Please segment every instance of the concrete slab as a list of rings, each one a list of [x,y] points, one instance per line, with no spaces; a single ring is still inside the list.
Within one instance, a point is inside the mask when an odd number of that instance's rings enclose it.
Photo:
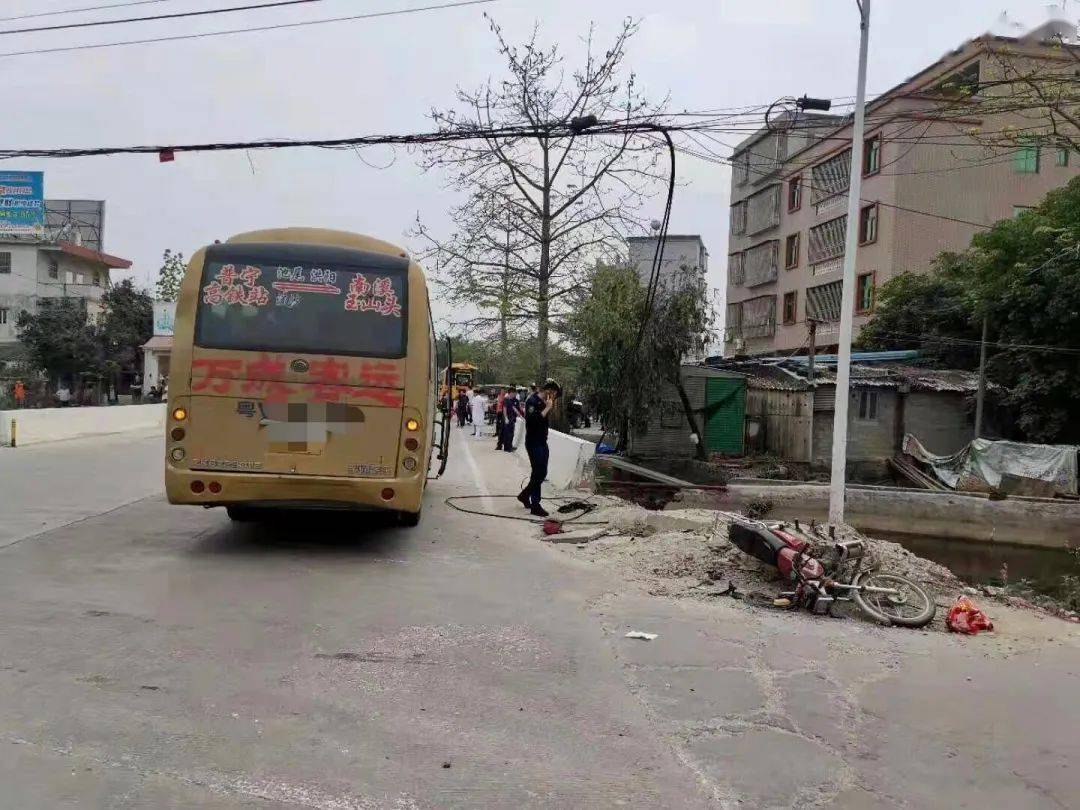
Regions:
[[[163,491],[164,447],[161,431],[77,439],[13,448],[0,448],[0,479],[3,483],[0,499],[0,548],[30,536],[90,517]],[[123,411],[127,408],[113,407],[109,411]]]
[[[808,807],[835,796],[849,778],[844,763],[820,745],[797,735],[771,728],[754,728],[734,735],[706,735],[690,741],[688,751],[701,769],[718,784],[726,799],[741,806],[758,810],[785,810]]]
[[[649,631],[658,633],[658,638],[646,644],[623,638],[624,631],[611,630],[616,653],[621,661],[632,666],[693,666],[714,668],[721,667],[741,666],[745,664],[747,654],[745,648],[709,633],[708,629],[695,622],[675,619],[649,621]]]
[[[717,719],[748,713],[764,707],[765,697],[752,675],[745,670],[720,670],[694,667],[684,668],[637,669],[628,677],[636,686],[639,697],[663,718],[680,723],[698,725]]]

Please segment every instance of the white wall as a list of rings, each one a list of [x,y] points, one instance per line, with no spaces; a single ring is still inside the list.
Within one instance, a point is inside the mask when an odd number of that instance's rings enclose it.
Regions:
[[[11,439],[10,432],[12,419],[17,423],[17,446],[96,435],[130,432],[145,432],[157,429],[164,431],[166,404],[155,404],[123,406],[53,408],[0,411],[0,444],[10,445]]]
[[[7,252],[11,254],[11,273],[0,273],[0,308],[8,309],[7,324],[0,324],[0,342],[11,342],[16,340],[16,321],[21,311],[35,309],[34,297],[37,291],[36,247],[16,244],[0,244],[0,252]]]
[[[586,464],[594,454],[595,446],[593,442],[553,430],[548,431],[548,444],[550,456],[546,481],[558,489],[567,489],[577,486],[584,477]],[[529,460],[524,446],[523,435],[523,427],[524,419],[518,419],[518,423],[523,426],[519,431],[521,438],[516,444],[515,454],[525,469],[529,469]]]
[[[669,284],[671,279],[680,274],[683,266],[698,269],[703,276],[707,274],[707,255],[702,255],[702,245],[698,238],[686,238],[675,236],[665,239],[664,253],[660,270],[660,277],[665,284]],[[643,283],[648,283],[656,250],[656,239],[647,237],[629,241],[628,246],[630,263]]]
[[[159,377],[158,353],[151,349],[144,349],[143,380],[143,392],[144,396],[148,392],[150,387],[157,384]]]

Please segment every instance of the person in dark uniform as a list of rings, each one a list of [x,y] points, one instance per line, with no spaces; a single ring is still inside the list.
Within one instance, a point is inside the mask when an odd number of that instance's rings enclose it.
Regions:
[[[464,391],[459,391],[456,402],[456,411],[459,427],[463,428],[466,423],[469,406],[469,402],[468,397]]]
[[[502,449],[508,452],[514,452],[514,439],[517,419],[521,416],[521,404],[516,392],[513,388],[508,388],[503,401],[504,421]]]
[[[547,474],[549,454],[548,442],[548,415],[555,403],[559,393],[559,385],[552,380],[548,380],[539,393],[534,392],[526,400],[524,408],[525,428],[525,446],[530,461],[531,471],[529,482],[518,496],[519,501],[535,516],[548,517],[548,512],[541,507],[541,486]]]
[[[495,434],[497,439],[496,450],[502,450],[503,448],[505,421],[503,403],[505,395],[504,391],[500,389],[497,393],[495,401]]]

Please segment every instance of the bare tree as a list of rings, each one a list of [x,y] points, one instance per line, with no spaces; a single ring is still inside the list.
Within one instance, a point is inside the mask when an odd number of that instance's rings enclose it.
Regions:
[[[1065,36],[1073,27],[1050,23],[1020,38],[985,38],[983,59],[964,66],[935,85],[920,91],[917,97],[929,103],[927,120],[952,123],[958,135],[970,137],[972,145],[981,147],[982,154],[972,154],[976,162],[1010,154],[1020,147],[1055,146],[1075,152],[1080,150],[1080,84],[1076,78],[1080,69],[1080,47]]]
[[[423,246],[419,258],[433,261],[435,282],[453,307],[478,308],[481,314],[457,319],[457,326],[471,328],[478,327],[481,336],[498,339],[500,349],[505,352],[512,331],[516,334],[532,334],[537,312],[529,300],[528,275],[530,271],[531,241],[524,235],[513,208],[498,208],[499,196],[475,191],[465,203],[452,209],[451,216],[458,229],[445,241],[436,236],[418,219],[412,235],[422,240]]]
[[[534,324],[538,349],[538,379],[548,375],[550,338],[554,322],[568,311],[567,299],[584,284],[585,268],[598,258],[618,254],[623,234],[641,229],[639,214],[657,176],[656,142],[626,133],[611,135],[572,134],[559,137],[552,133],[591,116],[603,122],[637,122],[660,113],[666,101],[651,105],[637,87],[633,74],[622,75],[626,45],[638,26],[626,19],[612,46],[601,55],[594,54],[592,26],[584,40],[586,54],[583,66],[567,73],[558,47],[544,48],[538,41],[538,28],[521,47],[509,45],[498,26],[488,18],[507,68],[506,77],[473,90],[458,89],[458,109],[431,112],[439,130],[475,129],[481,137],[424,146],[422,167],[447,172],[450,187],[467,192],[467,201],[453,211],[457,234],[443,241],[421,225],[416,231],[425,241],[427,257],[436,259],[441,283],[453,302],[471,302],[500,324]],[[499,127],[525,125],[529,134],[512,137],[485,137],[483,133]],[[507,222],[514,232],[499,245],[497,237]]]

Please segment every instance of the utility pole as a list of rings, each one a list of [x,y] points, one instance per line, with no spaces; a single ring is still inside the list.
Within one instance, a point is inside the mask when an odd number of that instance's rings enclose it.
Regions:
[[[508,344],[508,337],[507,320],[509,309],[509,286],[510,270],[509,265],[511,241],[511,212],[507,209],[507,217],[505,238],[504,263],[502,274],[502,285],[500,305],[500,349],[504,358],[507,352]]]
[[[986,361],[988,330],[988,315],[983,315],[980,349],[979,371],[974,432],[974,438],[980,438],[983,421],[986,380]]]
[[[812,386],[814,381],[815,373],[816,335],[816,329],[817,321],[809,318],[808,323],[809,336],[808,363],[807,381]]]
[[[853,324],[856,260],[858,240],[863,151],[866,73],[871,0],[856,0],[860,14],[860,41],[855,105],[852,133],[851,156],[840,321],[840,326],[834,412],[832,459],[829,506],[829,523],[836,525],[844,522],[850,367],[851,345]]]

